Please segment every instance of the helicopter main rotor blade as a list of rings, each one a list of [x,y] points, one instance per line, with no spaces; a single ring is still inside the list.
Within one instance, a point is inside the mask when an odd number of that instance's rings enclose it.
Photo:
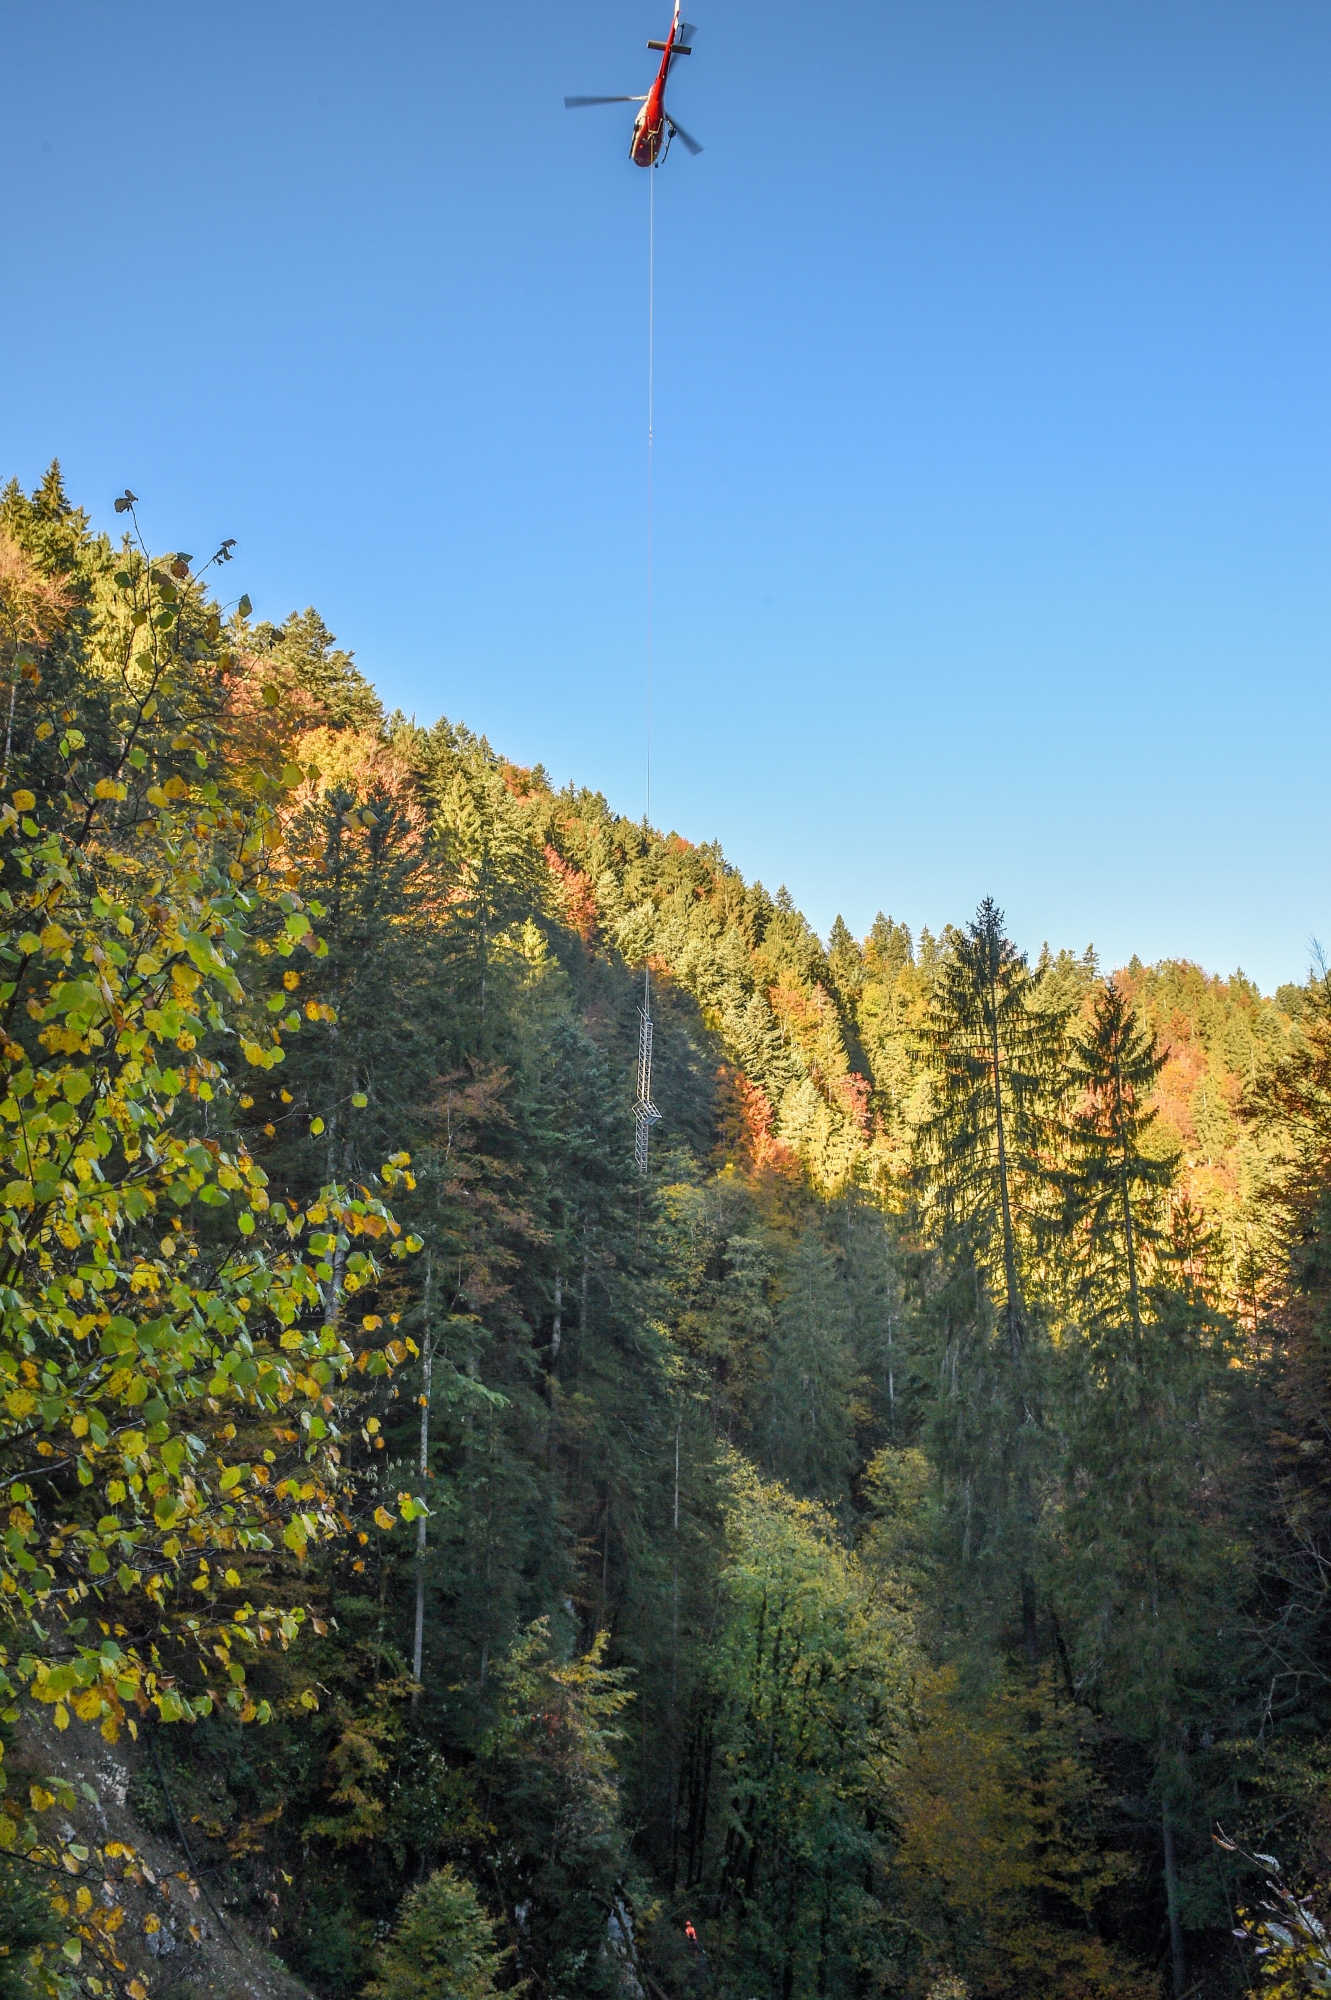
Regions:
[[[643,97],[623,95],[609,96],[575,96],[564,97],[565,107],[569,109],[628,102],[639,103],[645,101]]]
[[[702,145],[683,129],[673,117],[667,114],[667,122],[673,134],[679,138],[691,155],[696,156],[700,154],[703,149]]]
[[[679,21],[676,38],[676,44],[691,44],[698,31],[695,25],[686,21]]]

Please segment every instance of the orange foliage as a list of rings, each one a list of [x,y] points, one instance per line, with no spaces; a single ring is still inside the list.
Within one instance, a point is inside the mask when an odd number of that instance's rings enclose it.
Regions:
[[[768,987],[767,997],[773,1012],[779,1021],[788,1025],[796,1032],[815,1030],[820,1025],[818,1012],[811,996],[797,987],[778,984]]]
[[[296,685],[279,683],[272,675],[271,663],[258,656],[243,654],[236,657],[225,682],[224,713],[229,755],[242,770],[273,772],[290,759],[297,738],[320,721],[321,709],[315,698]]]
[[[847,1116],[867,1138],[870,1133],[870,1112],[869,1108],[870,1086],[867,1080],[857,1072],[850,1072],[833,1080],[832,1089]]]
[[[316,726],[301,733],[293,744],[295,761],[318,772],[317,778],[307,779],[297,796],[302,803],[312,804],[332,790],[346,790],[361,799],[376,797],[388,799],[422,831],[426,818],[418,797],[414,773],[393,747],[373,733],[349,728],[335,730]]]
[[[774,1134],[775,1113],[765,1091],[737,1068],[722,1064],[717,1073],[720,1090],[720,1118],[723,1148],[748,1175],[772,1175],[795,1182],[803,1178],[797,1155]]]
[[[593,942],[599,921],[599,913],[590,876],[563,858],[548,842],[543,851],[549,870],[561,887],[566,920],[587,945]]]
[[[60,628],[74,601],[64,586],[45,574],[16,540],[0,532],[0,629],[11,660],[23,647],[46,645]]]

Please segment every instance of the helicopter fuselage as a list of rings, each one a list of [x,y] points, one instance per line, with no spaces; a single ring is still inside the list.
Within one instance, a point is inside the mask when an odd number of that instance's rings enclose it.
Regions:
[[[629,156],[637,166],[648,168],[657,165],[668,149],[670,137],[665,114],[665,90],[678,32],[678,16],[675,18],[665,45],[658,74],[635,120]]]

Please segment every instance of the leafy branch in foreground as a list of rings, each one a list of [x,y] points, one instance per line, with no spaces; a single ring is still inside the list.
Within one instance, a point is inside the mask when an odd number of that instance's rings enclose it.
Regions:
[[[412,1181],[406,1154],[395,1155],[372,1185],[328,1185],[304,1211],[271,1197],[263,1169],[226,1131],[227,1046],[261,1071],[281,1063],[297,1014],[257,1035],[238,1027],[241,958],[261,917],[282,956],[322,950],[283,869],[278,802],[305,774],[294,766],[241,788],[209,776],[210,723],[225,662],[219,622],[179,573],[126,554],[94,627],[93,667],[55,663],[53,693],[27,662],[12,775],[24,779],[0,811],[0,1486],[8,1510],[0,1556],[0,1697],[12,1722],[21,1692],[50,1707],[56,1727],[95,1721],[108,1741],[152,1708],[164,1723],[227,1708],[246,1721],[267,1713],[247,1692],[244,1659],[269,1640],[288,1645],[308,1613],[300,1603],[258,1608],[244,1597],[236,1560],[282,1543],[296,1557],[349,1524],[334,1392],[351,1367],[387,1374],[409,1351],[402,1340],[366,1347],[380,1316],[348,1330],[346,1299],[379,1276],[378,1248],[400,1259],[414,1249],[381,1196]],[[0,1812],[0,1847],[35,1854],[42,1843],[13,1797]],[[333,1011],[311,1000],[312,1023]]]
[[[1267,1897],[1253,1909],[1240,1908],[1235,1937],[1255,1950],[1269,2000],[1300,2000],[1306,1995],[1331,1993],[1331,1936],[1313,1906],[1321,1890],[1300,1895],[1286,1880],[1279,1859],[1266,1853],[1250,1853],[1217,1833],[1216,1844],[1265,1872]]]

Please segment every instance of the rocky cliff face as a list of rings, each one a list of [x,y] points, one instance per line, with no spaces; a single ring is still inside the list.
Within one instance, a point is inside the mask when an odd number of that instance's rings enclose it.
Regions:
[[[50,1792],[72,1786],[74,1807],[48,1806],[63,1839],[88,1849],[84,1884],[71,1880],[71,1893],[85,1885],[109,1909],[120,1908],[124,1915],[113,1935],[131,1993],[137,1980],[155,2000],[312,2000],[309,1993],[265,1946],[252,1917],[241,1915],[241,1898],[221,1867],[199,1864],[189,1827],[178,1813],[149,1740],[124,1737],[111,1747],[91,1729],[73,1721],[64,1733],[29,1711],[5,1767],[12,1787]],[[153,1799],[152,1821],[162,1818],[158,1802],[164,1802],[171,1831],[158,1831],[135,1806],[145,1795]]]

